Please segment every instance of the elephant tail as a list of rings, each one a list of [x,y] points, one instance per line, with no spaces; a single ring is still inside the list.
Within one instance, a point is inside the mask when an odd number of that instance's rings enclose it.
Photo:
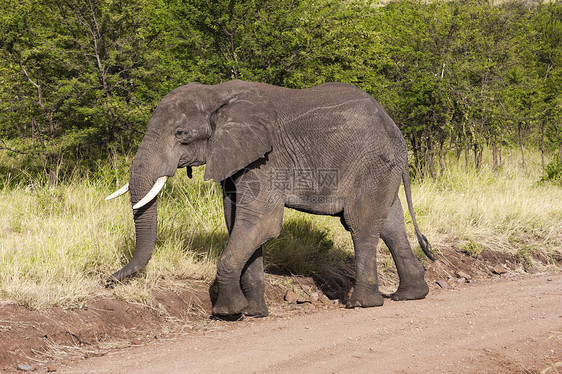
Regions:
[[[411,189],[411,184],[408,167],[406,167],[403,172],[402,176],[408,208],[415,230],[418,241],[422,249],[425,254],[430,260],[435,261],[435,257],[432,251],[432,248],[426,237],[422,234],[418,226],[414,211],[412,200]]]

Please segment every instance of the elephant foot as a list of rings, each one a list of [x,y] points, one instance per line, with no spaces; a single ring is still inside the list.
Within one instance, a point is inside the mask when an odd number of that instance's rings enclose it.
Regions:
[[[269,313],[268,309],[265,303],[261,304],[250,302],[244,313],[247,316],[259,318],[268,317]]]
[[[389,296],[395,301],[423,299],[429,292],[429,288],[426,282],[423,279],[422,282],[418,282],[416,285],[410,286],[404,286],[400,285],[397,291]]]
[[[245,313],[247,309],[249,304],[247,300],[241,292],[237,295],[233,295],[227,296],[219,292],[219,294],[216,302],[212,309],[212,314],[216,316],[226,316],[239,315]]]
[[[370,307],[382,306],[384,302],[383,297],[377,289],[365,288],[357,288],[353,291],[352,295],[346,304],[346,308],[350,308],[361,307],[365,308]]]

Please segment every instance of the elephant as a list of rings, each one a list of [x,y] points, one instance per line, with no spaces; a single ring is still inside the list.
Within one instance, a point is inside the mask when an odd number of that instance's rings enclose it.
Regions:
[[[412,204],[407,147],[401,131],[379,103],[359,87],[342,83],[326,83],[306,89],[292,89],[261,83],[233,80],[214,85],[191,83],[174,89],[163,98],[153,113],[146,132],[132,162],[129,183],[108,198],[130,192],[136,235],[135,252],[129,263],[110,277],[113,282],[124,280],[146,266],[152,255],[157,235],[157,194],[177,169],[205,165],[204,179],[222,183],[224,217],[230,238],[218,261],[216,276],[218,294],[211,313],[216,316],[246,315],[260,317],[269,315],[264,296],[264,272],[262,245],[280,235],[285,207],[315,214],[336,216],[351,235],[355,254],[355,286],[346,306],[351,308],[382,306],[384,297],[379,291],[375,251],[380,237],[386,243],[395,262],[399,279],[398,289],[390,296],[395,300],[422,299],[430,292],[424,277],[425,270],[413,253],[407,238],[403,211],[397,191],[403,182],[408,207],[419,244],[429,259],[434,260],[430,244],[418,227]]]

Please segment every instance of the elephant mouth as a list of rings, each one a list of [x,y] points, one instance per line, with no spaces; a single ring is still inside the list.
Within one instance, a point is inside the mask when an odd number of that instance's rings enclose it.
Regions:
[[[164,186],[168,178],[167,176],[163,176],[158,178],[149,192],[140,200],[133,206],[133,209],[140,209],[155,198]],[[121,188],[105,198],[105,200],[110,200],[114,198],[118,197],[124,194],[129,191],[129,182]]]
[[[154,199],[162,189],[164,186],[168,178],[167,176],[163,176],[158,178],[149,192],[140,200],[133,206],[133,210],[142,208],[145,205]]]

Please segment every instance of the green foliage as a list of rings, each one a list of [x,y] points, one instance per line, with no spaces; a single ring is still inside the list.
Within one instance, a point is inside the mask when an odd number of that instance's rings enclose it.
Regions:
[[[103,158],[113,148],[126,153],[135,147],[157,102],[168,89],[167,82],[171,73],[159,60],[162,50],[151,46],[159,34],[150,17],[157,16],[158,12],[152,13],[154,6],[143,0],[133,1],[124,6],[119,2],[110,0],[98,2],[75,0],[65,2],[28,0],[22,2],[9,0],[1,4],[0,30],[7,36],[0,44],[0,60],[3,66],[1,80],[0,128],[3,139],[25,138],[31,140],[18,150],[51,160],[54,165],[63,158],[74,160],[84,158],[90,159]]]
[[[484,249],[481,244],[478,243],[473,241],[470,241],[466,243],[462,245],[461,244],[461,249],[467,254],[474,258],[478,257],[483,250]]]
[[[532,265],[532,261],[531,257],[534,251],[534,250],[533,246],[523,246],[516,251],[515,255],[519,263],[523,265],[525,269],[530,268]]]
[[[13,149],[9,156],[19,163],[25,157],[29,174],[70,175],[79,161],[81,167],[94,169],[99,161],[135,151],[157,102],[171,89],[191,81],[213,84],[234,78],[299,88],[329,81],[342,81],[360,86],[381,102],[403,131],[411,148],[415,172],[435,176],[443,173],[443,156],[451,150],[479,169],[484,146],[492,146],[499,151],[493,167],[500,168],[501,148],[537,146],[545,153],[553,152],[562,142],[562,68],[562,5],[559,1],[540,3],[520,1],[494,3],[480,0],[459,0],[447,2],[395,1],[382,6],[375,0],[320,0],[240,1],[162,0],[102,1],[6,0],[0,3],[0,128],[1,149]],[[1,170],[14,171],[9,162]]]
[[[562,186],[562,160],[557,154],[554,159],[549,163],[545,167],[545,173],[541,180],[542,182],[549,181]]]

